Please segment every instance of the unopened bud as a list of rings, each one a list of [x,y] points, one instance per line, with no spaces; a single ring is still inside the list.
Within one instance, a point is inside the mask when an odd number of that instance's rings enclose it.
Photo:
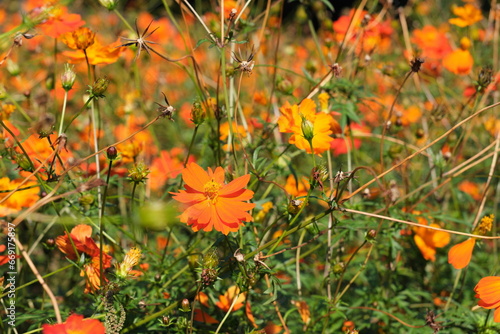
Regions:
[[[89,92],[92,97],[99,98],[105,97],[104,94],[106,91],[109,84],[109,80],[105,77],[104,78],[100,78],[95,81],[93,86],[90,87],[90,91]]]
[[[181,303],[181,310],[184,312],[189,312],[191,311],[190,304],[189,300],[187,299],[183,299]]]
[[[365,237],[367,241],[371,242],[375,241],[375,239],[377,235],[377,234],[376,230],[372,229],[367,232]]]
[[[99,3],[110,11],[114,10],[117,6],[117,0],[99,0]]]
[[[216,268],[219,264],[219,259],[217,253],[217,248],[212,248],[203,256],[203,260],[202,264],[203,268],[212,268],[210,269]]]
[[[204,122],[205,118],[205,114],[202,107],[201,103],[199,101],[195,101],[193,104],[191,111],[191,116],[190,120],[197,126],[201,125]]]
[[[314,136],[314,124],[309,120],[306,117],[302,116],[301,128],[303,136],[309,143],[312,143],[312,140]]]
[[[108,160],[112,160],[116,159],[117,155],[117,150],[115,146],[111,146],[106,150]]]
[[[64,90],[67,91],[71,90],[74,84],[76,78],[76,74],[73,70],[73,66],[71,66],[68,64],[65,65],[65,70],[61,76],[61,83]]]
[[[143,162],[140,162],[136,164],[132,168],[128,170],[129,174],[128,178],[131,182],[140,183],[144,182],[148,178],[147,177],[150,172],[148,168]]]

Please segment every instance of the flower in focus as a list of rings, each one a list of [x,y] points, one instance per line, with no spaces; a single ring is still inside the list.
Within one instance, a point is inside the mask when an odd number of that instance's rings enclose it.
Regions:
[[[478,306],[488,309],[495,309],[494,314],[494,322],[500,322],[500,277],[496,276],[489,276],[481,279],[474,288],[474,292],[476,293],[475,297],[480,299],[478,302]]]
[[[246,212],[254,208],[255,204],[244,202],[250,200],[253,196],[253,191],[244,188],[248,183],[250,179],[249,174],[239,177],[227,184],[224,183],[224,171],[221,167],[217,167],[214,173],[210,167],[208,173],[195,163],[189,163],[182,172],[182,177],[184,181],[186,190],[180,190],[179,193],[172,193],[174,199],[188,206],[183,213],[179,216],[181,221],[192,227],[194,231],[204,230],[205,231],[210,231],[214,228],[224,234],[237,231],[243,223],[252,221],[252,217]]]
[[[227,291],[223,295],[219,296],[219,301],[215,305],[220,308],[224,312],[229,311],[230,307],[233,303],[234,299],[237,298],[237,299],[232,309],[232,312],[236,311],[242,307],[246,297],[244,293],[240,293],[240,288],[234,285],[234,286],[229,287]]]
[[[449,19],[449,23],[461,27],[466,27],[471,25],[483,19],[481,11],[473,5],[468,3],[462,7],[454,5],[452,7],[452,11],[454,15],[458,16],[457,18],[453,18]]]
[[[455,245],[449,250],[448,257],[448,262],[456,269],[462,269],[466,267],[470,262],[475,244],[476,242],[476,238],[470,238],[460,243]],[[483,217],[478,225],[472,233],[476,235],[485,235],[491,230],[494,218],[494,215],[492,215]]]
[[[74,261],[78,260],[80,256],[77,252],[85,253],[89,257],[80,274],[81,276],[86,278],[86,284],[85,293],[92,293],[96,291],[100,288],[100,283],[101,279],[100,274],[100,250],[95,241],[91,238],[92,230],[91,226],[82,224],[74,227],[69,235],[58,236],[55,241],[60,251],[64,253],[70,260]],[[103,250],[103,265],[102,263],[103,270],[111,267],[111,256]],[[107,280],[104,276],[104,281],[108,281]]]
[[[447,245],[450,241],[450,234],[447,232],[430,229],[423,227],[414,227],[415,236],[414,234],[414,240],[417,246],[426,260],[435,261],[436,249],[441,248]],[[429,225],[426,219],[418,215],[417,219],[420,224],[425,225]],[[433,223],[429,226],[440,228],[438,224]]]
[[[289,140],[289,144],[295,144],[297,148],[304,150],[308,153],[312,153],[311,149],[311,145],[315,154],[321,154],[330,148],[330,143],[334,140],[330,135],[332,132],[330,125],[335,122],[331,115],[323,113],[316,113],[316,104],[311,99],[306,99],[299,105],[291,105],[287,102],[280,109],[281,116],[279,117],[278,122],[280,132],[289,133],[293,133]],[[303,123],[307,124],[307,131],[311,141],[305,138],[303,128]]]
[[[65,323],[52,325],[46,324],[42,325],[43,334],[80,334],[84,333],[101,334],[105,334],[105,327],[99,320],[90,318],[84,319],[84,315],[72,314],[67,319]]]
[[[10,192],[0,192],[0,218],[14,213],[20,211],[24,207],[29,207],[33,205],[39,198],[39,187],[34,187],[37,183],[30,181],[25,183],[21,188],[22,190],[17,191],[6,199]],[[17,186],[24,180],[20,179],[16,180],[11,180],[7,177],[2,177],[0,180],[0,191],[10,191],[17,188]]]
[[[70,48],[76,50],[85,50],[94,44],[95,38],[95,33],[88,28],[84,27],[80,27],[74,31],[67,33],[62,37],[62,41]]]

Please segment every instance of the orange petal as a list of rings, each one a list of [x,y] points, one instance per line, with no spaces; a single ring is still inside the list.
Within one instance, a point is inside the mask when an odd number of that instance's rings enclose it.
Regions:
[[[475,238],[469,238],[463,242],[458,244],[454,246],[449,250],[448,257],[448,262],[456,269],[461,269],[466,267],[470,262],[472,255],[473,250],[475,243]]]
[[[192,188],[199,192],[204,192],[204,185],[210,181],[209,175],[204,171],[202,167],[195,163],[189,163],[186,167],[182,172],[182,176],[185,183]]]
[[[250,176],[251,175],[247,174],[242,176],[235,179],[221,189],[220,188],[219,195],[222,196],[226,196],[240,190],[245,187],[248,183],[250,179]]]
[[[476,292],[476,297],[481,299],[478,303],[479,306],[489,309],[496,308],[500,307],[500,277],[496,276],[489,276],[481,279],[473,290]]]

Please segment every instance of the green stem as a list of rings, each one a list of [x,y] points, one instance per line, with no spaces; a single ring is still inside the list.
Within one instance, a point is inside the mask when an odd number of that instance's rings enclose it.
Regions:
[[[66,110],[67,102],[68,92],[69,91],[65,90],[63,102],[62,112],[61,116],[59,129],[58,134],[58,136],[60,136],[62,132],[63,128],[64,119]]]
[[[99,251],[100,274],[101,286],[104,286],[104,278],[103,257],[104,235],[104,226],[102,217],[104,217],[106,200],[108,187],[112,168],[113,160],[110,159],[109,161],[108,174],[107,172],[106,184],[104,188],[103,196],[101,206],[101,213],[99,221],[99,233],[100,253]]]
[[[65,128],[63,132],[66,133],[69,127],[76,118],[88,107],[89,103],[93,100],[93,96],[90,96],[87,101],[86,101],[84,105],[73,117]]]
[[[122,15],[116,8],[113,11],[120,19],[130,31],[134,32],[135,30]]]
[[[184,167],[186,167],[188,161],[190,156],[191,152],[197,133],[199,126],[200,125],[196,125],[193,133],[191,141],[189,146],[188,151],[186,158],[184,162]]]

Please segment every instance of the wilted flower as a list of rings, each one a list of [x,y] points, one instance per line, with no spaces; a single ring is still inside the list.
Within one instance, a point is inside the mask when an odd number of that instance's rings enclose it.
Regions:
[[[124,279],[130,276],[130,273],[133,267],[139,263],[141,256],[141,251],[139,248],[133,247],[127,252],[123,261],[118,264],[115,264],[116,270],[116,275],[119,277]]]

